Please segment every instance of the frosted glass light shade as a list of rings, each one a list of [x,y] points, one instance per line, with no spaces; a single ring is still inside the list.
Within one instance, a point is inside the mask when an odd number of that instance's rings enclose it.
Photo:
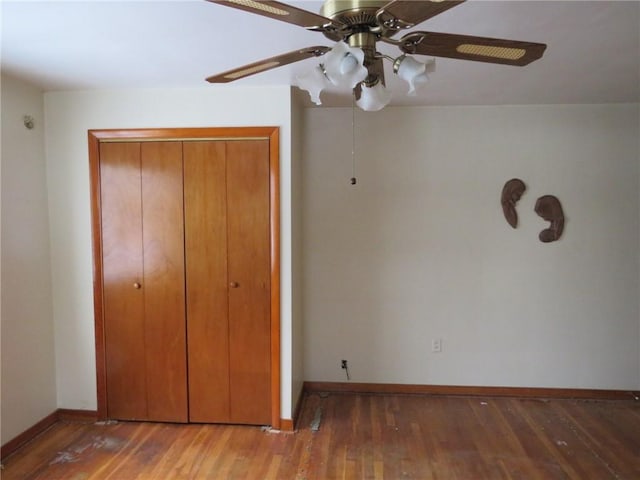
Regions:
[[[391,101],[391,92],[385,88],[382,82],[377,82],[374,86],[368,87],[363,84],[360,98],[356,103],[358,107],[365,111],[378,111],[385,107]]]
[[[359,83],[363,81],[369,73],[363,64],[364,60],[364,51],[359,48],[353,48],[342,41],[336,43],[332,50],[326,54],[323,64],[326,75],[330,82],[337,87],[353,89]]]
[[[321,65],[317,65],[317,66],[305,73],[297,77],[297,83],[298,87],[308,92],[312,101],[317,105],[321,105],[321,101],[320,97],[321,91],[329,85],[328,80]]]
[[[396,60],[397,64],[395,69],[398,76],[404,80],[409,84],[409,88],[408,95],[412,96],[416,95],[416,89],[425,85],[428,81],[428,73],[434,72],[435,66],[435,61],[431,59],[424,63],[420,62],[409,56],[402,56]]]

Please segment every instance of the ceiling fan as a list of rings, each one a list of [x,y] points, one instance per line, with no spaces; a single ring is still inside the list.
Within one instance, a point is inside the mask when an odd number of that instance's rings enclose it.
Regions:
[[[383,59],[392,60],[394,72],[409,83],[411,95],[419,84],[426,83],[426,75],[433,67],[433,61],[420,62],[407,55],[423,55],[518,66],[524,66],[542,57],[546,44],[464,35],[423,31],[412,31],[398,38],[392,38],[400,31],[411,28],[466,1],[464,0],[325,0],[319,15],[278,1],[230,0],[207,0],[213,3],[235,8],[320,32],[330,40],[337,42],[335,46],[311,46],[272,57],[208,77],[207,81],[213,83],[225,83],[309,58],[326,55],[326,60],[308,75],[299,78],[299,86],[309,91],[313,100],[318,104],[321,89],[330,84],[346,86],[353,90],[359,106],[365,110],[377,110],[385,106],[391,95],[385,88]],[[396,46],[403,53],[395,59],[376,51],[377,41]]]

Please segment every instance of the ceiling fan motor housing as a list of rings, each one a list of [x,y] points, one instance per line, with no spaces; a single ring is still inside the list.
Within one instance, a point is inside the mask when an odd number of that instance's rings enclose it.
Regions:
[[[321,15],[340,22],[346,25],[367,25],[376,26],[376,12],[388,2],[384,0],[326,0],[320,10]]]
[[[389,1],[383,0],[326,0],[320,10],[321,15],[345,25],[344,31],[338,33],[326,31],[324,35],[332,40],[337,41],[348,38],[355,33],[369,32],[371,29],[378,28],[376,16],[377,11]],[[363,49],[364,45],[359,47]]]

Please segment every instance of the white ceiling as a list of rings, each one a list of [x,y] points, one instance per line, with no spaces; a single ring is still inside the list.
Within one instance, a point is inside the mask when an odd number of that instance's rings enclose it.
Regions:
[[[14,76],[22,77],[48,91],[57,90],[140,87],[181,87],[230,88],[204,82],[207,76],[268,57],[309,46],[332,44],[322,34],[264,17],[200,0],[148,1],[52,1],[2,0],[2,70]],[[407,97],[405,84],[393,76],[387,63],[387,82],[394,92],[394,105],[529,104],[640,102],[640,1],[496,1],[470,0],[419,25],[416,29],[475,35],[545,43],[548,47],[543,58],[524,68],[439,58],[430,82],[417,97]],[[311,59],[242,79],[231,86],[294,84],[296,75],[312,67],[319,60]],[[350,96],[330,95],[323,99],[327,105],[350,105]],[[319,11],[322,1],[292,1],[293,5],[315,12]],[[395,56],[399,53],[390,45],[379,44],[379,51]]]

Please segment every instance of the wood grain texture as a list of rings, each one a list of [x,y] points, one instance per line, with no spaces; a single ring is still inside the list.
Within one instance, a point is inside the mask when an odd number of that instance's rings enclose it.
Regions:
[[[551,400],[486,397],[471,398],[415,395],[306,394],[301,412],[299,429],[295,434],[277,433],[250,426],[142,423],[86,424],[60,422],[6,460],[2,480],[107,479],[272,479],[320,480],[343,479],[488,479],[577,480],[640,479],[640,405],[637,401]],[[317,412],[321,412],[320,429],[313,433],[309,427]]]
[[[168,128],[128,129],[94,129],[89,131],[90,137],[100,141],[134,141],[138,140],[143,141],[167,141],[191,139],[221,139],[234,138],[238,139],[247,138],[257,138],[272,139],[274,135],[277,135],[278,127],[267,126],[263,127],[222,127]]]
[[[58,420],[62,421],[77,422],[94,422],[98,420],[98,415],[96,410],[70,409],[58,409],[56,412]]]
[[[227,141],[227,191],[228,279],[237,287],[229,289],[229,314],[230,418],[232,423],[270,424],[271,419],[271,377],[270,273],[269,162],[269,142],[265,141]]]
[[[145,365],[145,347],[144,299],[143,290],[134,288],[134,284],[143,282],[142,208],[141,187],[140,144],[136,143],[100,145],[100,157],[102,244],[104,323],[108,415],[113,418],[147,419],[147,389]]]
[[[6,458],[37,437],[54,425],[61,421],[87,422],[94,423],[98,418],[97,410],[58,409],[53,412],[1,446],[0,451],[0,459]]]
[[[187,300],[190,422],[230,422],[229,389],[229,353],[227,245],[226,146],[226,142],[186,142],[184,146],[185,196],[185,242],[187,282]]]
[[[280,237],[280,158],[279,129],[272,129],[269,138],[269,167],[270,197],[270,235],[271,259],[270,270],[271,280],[270,284],[271,290],[271,362],[271,424],[273,428],[280,429],[280,410],[281,394],[280,390],[281,380],[280,370],[281,348],[281,339],[280,318],[281,312],[280,265],[281,259],[280,248],[281,244]]]
[[[309,381],[304,383],[304,391],[311,392],[356,393],[375,394],[407,394],[430,395],[491,396],[543,398],[588,399],[616,400],[640,399],[638,392],[621,390],[609,390],[561,388],[509,387],[459,386],[408,384],[392,384],[345,382],[317,382]]]
[[[92,241],[93,273],[94,319],[97,398],[97,414],[99,419],[107,419],[107,393],[104,325],[103,304],[103,275],[101,229],[101,223],[102,213],[101,209],[100,172],[100,144],[98,138],[89,131],[88,136],[88,145],[90,180],[91,212]]]
[[[32,440],[36,437],[44,432],[52,426],[58,421],[58,415],[56,411],[41,420],[1,446],[0,451],[0,458],[4,460],[4,459],[18,450],[24,445]]]
[[[183,207],[183,181],[182,144],[178,142],[149,142],[141,144],[142,196],[142,222],[144,279],[141,290],[144,294],[145,341],[138,348],[144,346],[147,392],[148,419],[156,421],[188,422],[186,321],[185,314],[185,289]]]
[[[184,277],[182,163],[181,143],[148,143],[105,143],[100,145],[102,253],[108,409],[108,417],[123,419],[152,419],[158,421],[187,421],[185,316],[184,307]]]

